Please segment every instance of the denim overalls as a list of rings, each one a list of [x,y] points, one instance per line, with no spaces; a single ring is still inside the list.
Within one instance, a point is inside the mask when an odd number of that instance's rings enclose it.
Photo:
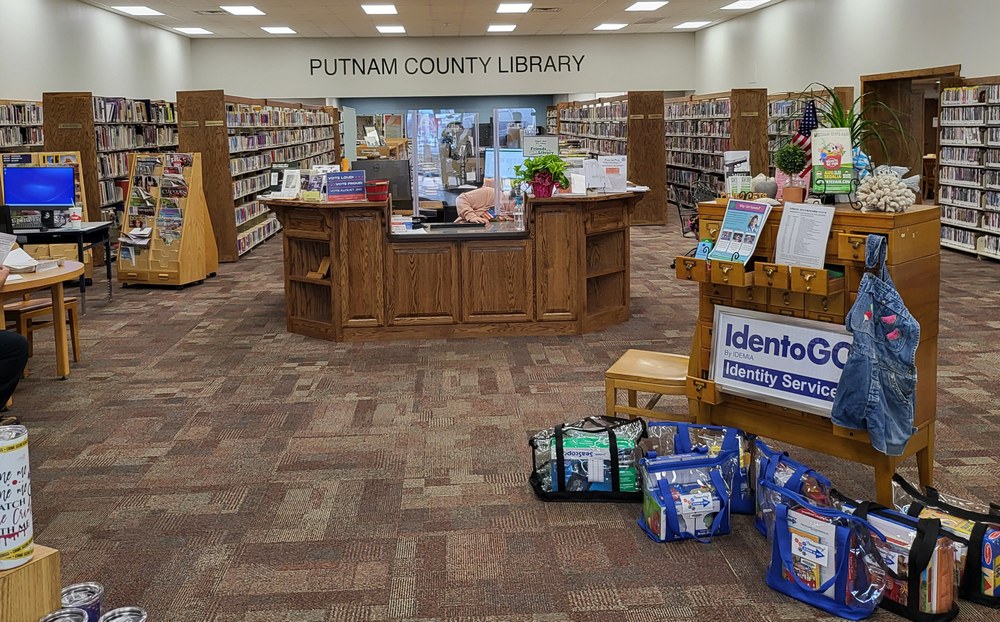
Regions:
[[[869,271],[863,275],[856,301],[847,315],[846,326],[854,338],[838,387],[831,415],[834,423],[843,427],[868,431],[873,448],[890,456],[900,456],[913,432],[916,377],[915,356],[920,339],[920,327],[905,306],[892,281],[885,264],[888,241],[881,235],[868,235],[866,247],[866,265]]]

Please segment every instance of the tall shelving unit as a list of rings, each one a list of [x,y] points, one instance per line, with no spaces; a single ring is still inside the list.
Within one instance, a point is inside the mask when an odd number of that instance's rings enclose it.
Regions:
[[[774,157],[775,152],[793,136],[797,133],[799,122],[803,115],[806,102],[811,99],[816,100],[829,101],[829,93],[824,90],[820,91],[814,90],[809,92],[793,92],[772,94],[768,96],[768,106],[769,168],[771,176],[775,172]],[[854,104],[854,87],[833,87],[834,94],[845,108]]]
[[[561,103],[557,107],[557,125],[561,155],[589,157],[604,155],[627,155],[628,180],[649,188],[635,208],[631,220],[632,225],[662,225],[667,223],[666,186],[663,174],[665,159],[663,136],[663,91],[633,91],[621,96],[586,101]]]
[[[751,171],[755,174],[768,171],[769,163],[767,93],[765,89],[736,89],[726,93],[691,96],[664,100],[664,127],[668,192],[668,203],[680,208],[696,209],[691,192],[692,187],[699,182],[707,182],[722,191],[724,184],[724,151],[741,150],[750,152]]]
[[[335,108],[303,105],[270,100],[245,98],[228,95],[221,90],[178,92],[180,152],[202,152],[205,191],[220,261],[229,262],[235,261],[278,231],[280,225],[272,212],[258,200],[258,195],[269,190],[269,171],[272,163],[297,162],[302,169],[317,164],[340,163],[339,117]]]
[[[558,135],[559,131],[559,114],[557,106],[550,106],[546,108],[546,130],[549,135]]]
[[[982,257],[1000,260],[1000,76],[969,79],[942,79],[939,116],[940,150],[938,155],[939,195],[938,202],[941,206],[941,247],[972,253]]]
[[[43,108],[41,102],[33,101],[0,100],[0,152],[16,151],[21,152],[44,148],[43,131]]]

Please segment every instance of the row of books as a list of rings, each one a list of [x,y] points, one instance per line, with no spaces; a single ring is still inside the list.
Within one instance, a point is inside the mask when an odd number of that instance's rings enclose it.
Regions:
[[[982,162],[982,153],[983,149],[975,147],[959,147],[947,146],[941,148],[940,161],[943,164],[951,162],[972,164],[977,165]]]
[[[984,209],[988,211],[1000,211],[1000,192],[994,191],[987,191],[984,195],[983,200],[981,204]]]
[[[777,118],[769,120],[768,131],[769,135],[775,136],[790,135],[797,133],[802,120],[798,118]]]
[[[942,125],[981,125],[985,123],[986,117],[986,107],[954,107],[952,108],[942,108],[940,115],[940,121]]]
[[[155,123],[166,124],[177,124],[177,118],[175,103],[163,101],[150,101],[151,113],[151,121]]]
[[[300,166],[308,169],[313,164],[327,164],[338,159],[334,152],[334,142],[331,138],[320,142],[302,144],[284,147],[263,152],[270,156],[272,162],[299,162]]]
[[[1000,237],[992,235],[987,235],[983,237],[983,250],[989,253],[995,257],[1000,255]]]
[[[957,183],[967,185],[981,186],[983,181],[983,171],[979,169],[965,167],[943,166],[940,169],[940,179],[942,183]]]
[[[143,124],[148,123],[176,124],[176,108],[173,102],[158,100],[138,100],[119,97],[104,97],[94,96],[93,100],[94,120],[98,123]]]
[[[42,105],[37,102],[9,102],[5,103],[0,103],[0,125],[41,125],[43,122],[43,112]]]
[[[226,103],[227,126],[231,128],[250,127],[314,126],[327,125],[332,125],[334,119],[328,112],[320,110],[306,110],[244,104]]]
[[[781,117],[801,117],[805,109],[806,103],[809,100],[804,99],[778,100],[772,101],[768,103],[768,115],[771,120]]]
[[[982,129],[975,127],[942,127],[940,136],[942,145],[959,145],[980,146],[984,145],[984,133]]]
[[[954,205],[965,207],[979,208],[982,204],[983,198],[983,190],[979,189],[942,185],[939,189],[939,203]]]
[[[693,102],[684,102],[666,103],[664,109],[664,116],[665,120],[678,119],[718,118],[731,117],[731,101],[727,98],[722,99]]]
[[[128,179],[122,180],[103,180],[98,182],[100,206],[104,207],[111,204],[123,202],[124,200]]]
[[[665,124],[665,135],[671,135],[710,136],[717,137],[729,137],[731,127],[731,123],[729,119],[722,119],[718,120],[697,120],[667,121]]]
[[[721,180],[715,176],[692,170],[675,168],[669,168],[667,171],[667,181],[669,184],[690,187],[700,182],[707,182],[716,185],[721,184]]]
[[[1000,85],[991,85],[987,86],[976,86],[954,87],[943,89],[941,96],[941,102],[943,106],[955,106],[970,105],[988,103],[1000,103]]]
[[[676,151],[668,151],[666,155],[666,160],[668,165],[687,167],[707,172],[719,174],[723,174],[723,154],[714,154],[692,153]]]
[[[128,152],[118,151],[119,152],[98,153],[98,170],[99,176],[102,180],[116,178],[127,177],[129,173],[128,164]]]
[[[11,126],[7,127],[0,127],[0,148],[28,146],[40,146],[44,144],[43,131],[41,127],[24,127]]]
[[[579,135],[589,135],[599,137],[608,137],[627,138],[627,124],[623,123],[572,122],[563,126],[563,133]]]
[[[941,215],[942,221],[951,221],[966,224],[975,227],[979,227],[981,214],[978,210],[952,206],[948,205],[941,205]]]
[[[314,128],[279,130],[259,130],[252,134],[233,135],[228,137],[230,153],[263,149],[269,147],[276,147],[333,138],[333,127],[319,127]]]
[[[251,155],[236,157],[230,159],[230,167],[231,175],[235,176],[270,168],[272,161],[270,154],[265,152]]]
[[[730,144],[730,139],[726,138],[705,138],[689,137],[667,136],[666,141],[666,150],[696,151],[696,152],[717,154],[729,150]]]
[[[118,125],[100,125],[95,128],[98,151],[123,150],[139,150],[175,146],[178,142],[178,133],[174,127]]]
[[[575,107],[568,107],[564,108],[560,111],[559,116],[561,121],[587,120],[594,120],[598,119],[612,121],[625,121],[628,116],[628,103],[626,99],[621,101],[607,102]]]
[[[1000,212],[995,211],[993,212],[983,212],[982,217],[981,226],[985,229],[993,232],[1000,233]]]
[[[975,250],[979,238],[982,234],[976,231],[943,225],[941,228],[941,240],[964,247],[969,250]]]
[[[270,187],[269,176],[266,172],[257,175],[237,179],[232,182],[233,194],[234,201],[246,197],[261,192]]]
[[[269,209],[256,199],[242,204],[235,207],[235,219],[237,227],[241,226],[246,223],[257,218],[261,215],[269,212]]]
[[[254,247],[259,244],[279,230],[280,226],[277,219],[270,217],[258,225],[237,236],[237,250],[239,255],[243,255]]]

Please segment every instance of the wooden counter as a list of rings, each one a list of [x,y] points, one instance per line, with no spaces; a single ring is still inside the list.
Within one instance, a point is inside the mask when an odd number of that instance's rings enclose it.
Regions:
[[[263,202],[277,214],[283,228],[287,328],[290,332],[335,341],[505,335],[583,334],[628,321],[630,293],[629,228],[633,209],[641,195],[622,193],[529,200],[526,209],[526,231],[497,235],[472,231],[458,235],[389,234],[390,203],[353,202],[325,203],[276,200]]]

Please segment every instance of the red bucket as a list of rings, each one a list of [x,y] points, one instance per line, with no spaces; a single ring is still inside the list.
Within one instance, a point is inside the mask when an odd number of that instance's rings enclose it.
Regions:
[[[366,181],[366,193],[368,201],[375,202],[384,202],[388,199],[389,189],[389,180],[385,179],[378,179],[374,180]]]

